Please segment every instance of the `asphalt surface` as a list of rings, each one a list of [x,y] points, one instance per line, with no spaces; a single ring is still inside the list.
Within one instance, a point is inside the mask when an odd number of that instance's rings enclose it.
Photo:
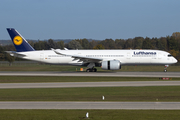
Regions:
[[[57,72],[51,71],[39,72],[35,71],[37,72],[32,71],[34,72],[28,72],[30,71],[26,72],[12,71],[1,71],[0,74],[0,76],[103,76],[108,77],[106,76],[111,77],[180,77],[180,72],[111,72],[113,71],[109,72],[88,72],[90,73],[84,72]]]
[[[5,89],[10,88],[8,89],[15,88],[62,88],[79,87],[118,87],[137,86],[135,87],[142,86],[180,86],[180,81],[134,81],[132,82],[66,82],[44,83],[0,83],[0,89]]]
[[[150,109],[159,110],[180,110],[180,102],[44,102],[38,101],[40,102],[0,102],[0,109],[126,109],[143,110],[141,109],[148,110],[152,110]]]

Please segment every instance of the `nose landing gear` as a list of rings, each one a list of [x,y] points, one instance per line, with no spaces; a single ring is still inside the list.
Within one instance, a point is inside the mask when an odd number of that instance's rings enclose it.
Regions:
[[[167,72],[167,67],[169,67],[169,65],[165,65],[164,72]]]

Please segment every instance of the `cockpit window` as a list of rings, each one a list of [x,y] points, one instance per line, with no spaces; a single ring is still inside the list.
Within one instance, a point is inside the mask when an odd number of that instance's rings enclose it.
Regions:
[[[168,57],[172,57],[172,55],[170,54],[168,54]]]

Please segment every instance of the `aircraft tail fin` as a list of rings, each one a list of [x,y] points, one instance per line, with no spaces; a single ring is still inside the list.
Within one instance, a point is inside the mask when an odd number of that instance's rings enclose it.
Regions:
[[[18,31],[13,28],[7,28],[7,30],[15,47],[17,52],[22,52],[31,51],[35,51],[33,47],[23,38],[24,37],[20,35],[22,34],[18,33]]]

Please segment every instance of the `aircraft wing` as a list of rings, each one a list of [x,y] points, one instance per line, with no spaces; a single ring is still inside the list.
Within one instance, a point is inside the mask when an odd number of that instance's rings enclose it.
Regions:
[[[73,61],[78,60],[80,60],[77,62],[82,62],[80,61],[85,62],[99,62],[103,60],[102,58],[86,57],[87,56],[75,55],[65,54],[54,49],[52,49],[55,53],[60,55],[71,56],[73,59],[74,57]]]

